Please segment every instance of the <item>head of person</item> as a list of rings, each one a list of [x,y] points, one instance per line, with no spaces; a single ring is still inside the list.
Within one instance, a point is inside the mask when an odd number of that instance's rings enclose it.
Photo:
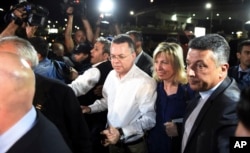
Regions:
[[[211,89],[226,78],[227,77],[227,73],[229,66],[228,62],[230,50],[230,48],[227,41],[221,36],[217,34],[210,34],[208,35],[199,37],[192,39],[189,43],[189,48],[188,53],[186,59],[186,65],[188,80],[189,84],[191,88],[192,89],[196,91],[206,91]]]
[[[35,91],[35,79],[34,74],[30,66],[27,61],[23,59],[18,55],[14,53],[1,51],[0,54],[0,83],[4,85],[0,87],[0,120],[1,124],[0,129],[0,134],[4,133],[7,130],[11,127],[18,121],[31,109],[34,95]]]
[[[250,68],[250,40],[245,40],[239,43],[236,55],[240,63],[242,69],[246,69]]]
[[[133,30],[129,31],[125,33],[130,36],[134,43],[135,44],[136,52],[137,55],[142,51],[143,37],[141,33],[141,32]]]
[[[111,44],[110,51],[110,58],[113,69],[117,72],[120,77],[123,77],[132,67],[134,63],[135,57],[136,59],[135,49],[133,41],[128,35],[124,34],[120,34],[115,37],[114,38]]]
[[[74,35],[74,40],[76,44],[80,44],[85,42],[86,40],[86,35],[84,31],[79,29],[79,30],[76,31]]]
[[[41,37],[33,37],[29,39],[29,41],[34,47],[37,52],[38,57],[39,61],[40,61],[47,57],[48,56],[49,46],[48,42],[44,39]]]
[[[93,49],[91,51],[91,64],[95,64],[100,62],[108,60],[110,53],[110,46],[111,42],[108,40],[102,37],[98,37],[100,38],[97,38],[96,43],[94,45]]]
[[[72,57],[73,61],[78,62],[76,63],[81,63],[83,61],[87,59],[90,59],[90,50],[92,49],[91,46],[90,46],[87,44],[79,44],[81,45],[77,45],[73,51],[73,53]]]
[[[239,120],[238,125],[236,129],[235,136],[243,137],[245,136],[250,137],[250,122],[249,118],[250,114],[250,87],[249,87],[242,89],[240,99],[237,108],[237,113]]]
[[[63,44],[59,43],[60,42],[56,42],[52,44],[51,48],[53,52],[56,56],[60,57],[64,56],[64,48]]]
[[[158,45],[154,51],[153,56],[154,67],[153,76],[157,81],[169,81],[175,84],[179,84],[179,83],[183,84],[187,83],[187,80],[183,58],[183,51],[181,47],[181,46],[176,43],[173,43],[163,42]]]
[[[32,68],[32,69],[36,67],[38,64],[38,58],[37,53],[35,49],[30,42],[26,40],[16,36],[6,36],[8,37],[4,37],[0,38],[0,52],[11,52],[17,54],[21,57],[27,61]]]

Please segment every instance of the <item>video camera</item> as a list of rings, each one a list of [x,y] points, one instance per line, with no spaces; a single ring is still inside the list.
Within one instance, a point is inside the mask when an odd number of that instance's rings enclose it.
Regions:
[[[87,7],[86,2],[85,0],[64,0],[64,2],[60,4],[61,6],[62,15],[63,13],[64,15],[68,7],[74,7],[74,14],[84,16],[86,16],[86,11]]]
[[[8,22],[12,20],[16,20],[14,21],[18,23],[16,24],[21,24],[24,22],[25,22],[32,26],[40,26],[40,27],[44,26],[47,20],[47,19],[49,12],[45,7],[39,5],[35,5],[31,3],[25,1],[20,3],[19,3],[12,7],[12,9],[7,13],[5,17],[5,21]],[[21,18],[17,17],[13,12],[17,9],[21,9],[25,12],[22,16],[25,18]]]

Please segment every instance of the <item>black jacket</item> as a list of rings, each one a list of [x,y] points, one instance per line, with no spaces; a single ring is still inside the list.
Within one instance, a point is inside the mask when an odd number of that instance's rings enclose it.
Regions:
[[[54,123],[61,133],[66,142],[72,150],[72,152],[77,153],[91,153],[91,148],[90,133],[84,117],[81,111],[79,103],[72,89],[65,84],[61,83],[60,81],[44,77],[40,75],[36,74],[36,88],[35,95],[33,103],[35,107],[41,111],[50,121]]]
[[[37,116],[35,125],[23,136],[6,152],[9,153],[71,153],[71,151],[67,145],[56,127],[45,117],[38,111],[37,112]]]
[[[143,52],[142,53],[136,64],[138,67],[149,75],[152,76],[153,68],[153,62],[152,57],[147,54],[148,53]]]
[[[236,84],[235,80],[231,79],[228,76],[212,94],[205,103],[198,115],[194,123],[189,135],[184,153],[229,153],[229,141],[230,136],[234,136],[234,133],[237,125],[238,119],[236,113],[236,107],[240,97],[240,91]],[[195,107],[191,101],[186,109],[187,111],[184,118],[184,126],[186,120]]]

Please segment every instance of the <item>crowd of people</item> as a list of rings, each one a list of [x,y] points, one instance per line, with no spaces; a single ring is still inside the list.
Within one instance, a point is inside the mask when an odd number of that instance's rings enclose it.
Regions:
[[[122,33],[119,29],[118,25],[114,25],[116,33],[111,39],[100,36],[100,18],[96,23],[96,27],[92,28],[86,16],[82,14],[81,19],[84,29],[73,31],[74,7],[70,6],[65,10],[68,18],[63,41],[53,42],[52,46],[43,38],[35,34],[38,27],[27,24],[23,19],[25,12],[24,8],[19,7],[12,11],[14,17],[0,35],[0,82],[5,85],[0,87],[0,123],[0,153],[24,152],[53,153],[149,153],[229,153],[230,137],[235,136],[250,136],[250,122],[248,118],[250,110],[250,40],[245,40],[240,43],[237,51],[238,65],[229,66],[230,47],[226,39],[218,34],[212,34],[190,39],[187,53],[178,42],[166,41],[159,43],[155,49],[152,56],[143,51],[143,36],[141,32],[133,30]],[[24,32],[22,36],[15,33],[20,30]]]

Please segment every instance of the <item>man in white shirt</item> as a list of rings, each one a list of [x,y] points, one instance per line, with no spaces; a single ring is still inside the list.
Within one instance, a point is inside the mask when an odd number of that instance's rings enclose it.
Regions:
[[[114,70],[111,71],[107,77],[103,87],[103,98],[94,102],[91,106],[82,108],[84,113],[94,113],[103,111],[108,109],[108,128],[101,133],[107,137],[102,141],[105,146],[109,145],[110,153],[114,153],[118,151],[136,153],[146,153],[146,145],[143,137],[145,131],[151,129],[155,124],[155,112],[154,108],[156,97],[156,82],[148,75],[137,67],[134,63],[136,55],[133,40],[127,35],[122,34],[115,37],[111,44],[110,53],[111,51],[110,59]]]
[[[72,88],[80,103],[82,105],[86,106],[94,103],[95,100],[102,98],[101,93],[101,89],[107,76],[109,72],[113,69],[110,61],[108,60],[110,52],[110,41],[102,37],[99,37],[96,41],[92,50],[91,51],[91,64],[93,64],[92,68],[90,68],[83,73],[83,74],[78,76],[69,86]],[[106,111],[98,113],[89,115],[90,114],[86,114],[85,117],[86,120],[89,128],[91,132],[91,136],[93,145],[92,150],[93,148],[93,153],[97,153],[101,152],[104,153],[109,152],[107,148],[102,146],[100,142],[101,141],[101,137],[100,133],[105,127],[107,120],[107,111]],[[99,91],[100,93],[98,94],[95,92]]]

